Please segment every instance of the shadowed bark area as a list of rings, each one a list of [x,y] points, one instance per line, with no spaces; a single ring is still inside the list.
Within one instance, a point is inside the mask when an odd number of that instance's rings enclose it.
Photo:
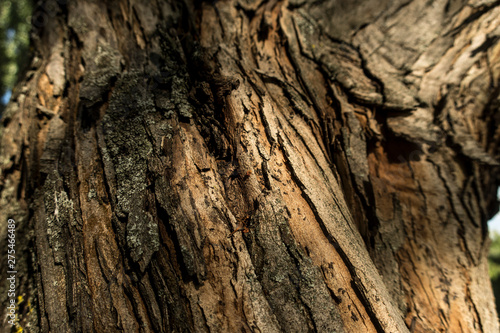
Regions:
[[[19,83],[2,119],[0,247],[6,249],[7,217],[17,221],[18,294],[24,296],[18,307],[20,325],[33,332],[497,332],[498,323],[487,267],[487,221],[498,209],[500,142],[499,82],[500,70],[500,1],[301,1],[220,0],[212,2],[168,1],[60,1],[44,1],[33,16],[41,23],[33,31],[35,56],[24,80]],[[6,291],[0,290],[2,304],[6,304]]]

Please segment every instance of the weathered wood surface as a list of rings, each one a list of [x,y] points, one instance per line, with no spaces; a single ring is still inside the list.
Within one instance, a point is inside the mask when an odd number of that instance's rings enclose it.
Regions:
[[[13,216],[18,223],[19,292],[25,296],[19,308],[22,327],[31,332],[415,332],[497,332],[499,327],[487,270],[488,237],[486,221],[498,208],[495,192],[499,184],[500,135],[499,90],[500,60],[500,3],[496,1],[304,1],[300,0],[187,2],[177,1],[59,1],[45,1],[35,12],[34,60],[2,118],[0,248],[5,248],[6,219]]]

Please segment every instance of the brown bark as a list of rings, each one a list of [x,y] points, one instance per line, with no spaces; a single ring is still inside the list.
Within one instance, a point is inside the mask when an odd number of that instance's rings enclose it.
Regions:
[[[221,0],[213,2],[151,1],[45,1],[35,12],[34,60],[2,118],[0,248],[6,248],[6,218],[17,220],[18,294],[25,296],[18,306],[21,327],[31,332],[239,332],[494,332],[499,330],[487,268],[487,220],[497,209],[499,145],[500,1],[281,1]],[[0,289],[3,305],[7,294]]]

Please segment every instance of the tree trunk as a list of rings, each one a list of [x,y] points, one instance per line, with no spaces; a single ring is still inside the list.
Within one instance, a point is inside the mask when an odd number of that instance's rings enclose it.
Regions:
[[[55,0],[43,2],[35,11],[33,41],[35,53],[30,70],[16,89],[2,119],[0,249],[7,248],[7,218],[16,220],[17,312],[20,326],[30,332],[496,332],[499,328],[487,266],[488,241],[487,220],[499,209],[495,193],[499,184],[500,134],[500,1],[477,0],[393,1],[216,0],[212,2]],[[1,303],[7,305],[7,292],[2,284]]]

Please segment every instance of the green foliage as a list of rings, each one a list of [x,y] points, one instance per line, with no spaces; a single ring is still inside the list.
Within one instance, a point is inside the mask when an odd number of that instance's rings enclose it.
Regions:
[[[490,252],[488,257],[489,263],[489,272],[492,283],[492,285],[496,300],[496,304],[497,310],[500,310],[500,234],[496,232],[490,233],[491,241]]]
[[[492,240],[490,249],[489,258],[490,265],[489,268],[489,272],[491,279],[500,278],[500,234],[494,231],[491,235],[491,240]]]
[[[0,2],[0,98],[7,91],[13,88],[18,78],[19,73],[27,61],[29,52],[29,36],[32,7],[32,0],[5,0]]]

